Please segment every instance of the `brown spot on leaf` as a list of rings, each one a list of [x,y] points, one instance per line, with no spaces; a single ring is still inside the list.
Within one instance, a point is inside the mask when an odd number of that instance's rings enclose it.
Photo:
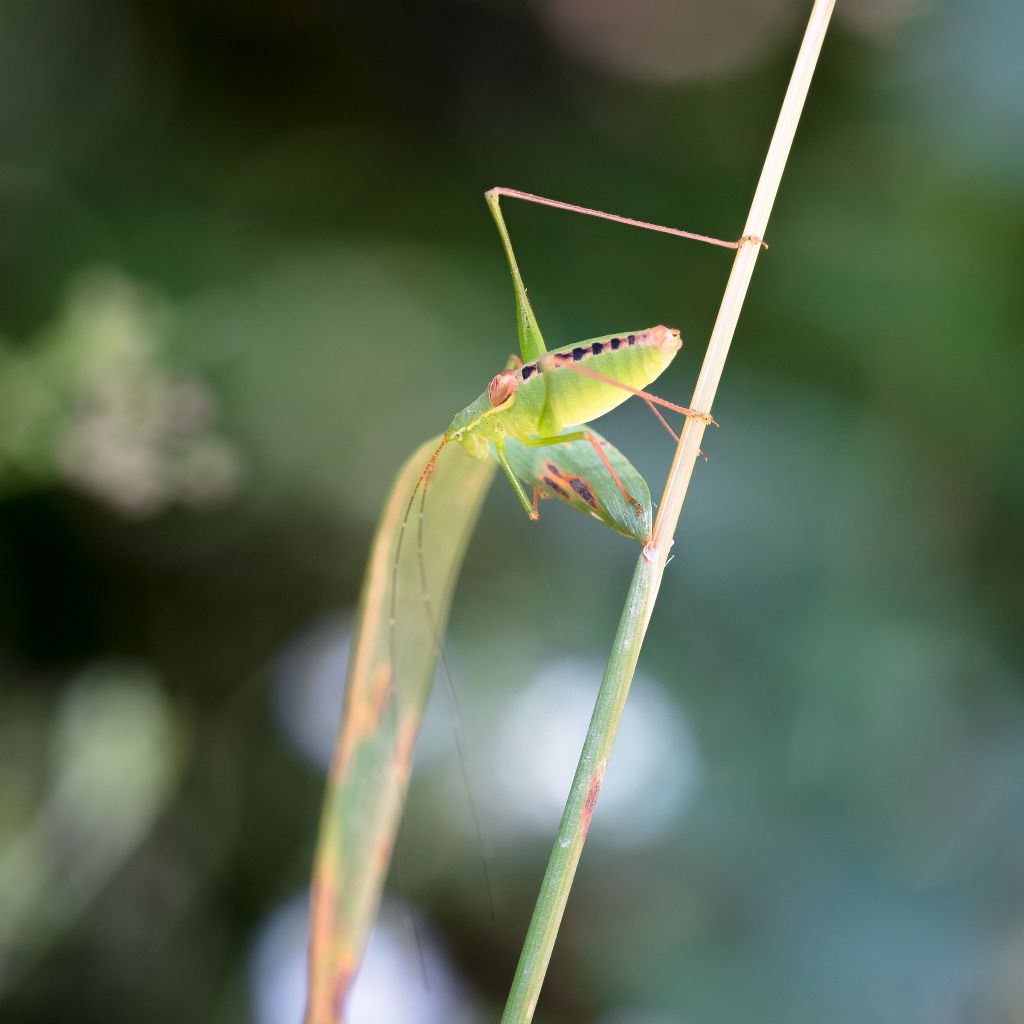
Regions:
[[[342,719],[342,731],[334,753],[330,773],[332,784],[337,784],[347,776],[353,758],[359,745],[376,734],[392,694],[392,680],[390,667],[384,663],[370,670],[369,686],[350,690],[346,696],[345,710]]]
[[[545,486],[564,500],[570,502],[572,494],[549,476],[545,476],[541,478]]]
[[[582,817],[582,836],[584,840],[588,833],[593,813],[601,788],[605,771],[605,764],[601,763],[598,767],[591,779],[584,805]]]
[[[331,1002],[331,1019],[342,1021],[342,1014],[347,995],[354,979],[355,970],[350,958],[346,957],[336,968],[335,972]]]
[[[575,493],[588,505],[595,510],[599,509],[599,504],[591,486],[584,478],[574,475],[569,478],[569,483]]]
[[[378,839],[372,850],[371,857],[372,861],[379,871],[384,872],[388,867],[392,853],[393,847],[393,843],[390,832]]]
[[[401,780],[407,780],[411,773],[412,763],[419,726],[419,716],[411,716],[402,720],[399,724],[396,738],[392,771],[395,777]]]
[[[367,724],[369,734],[376,732],[383,714],[392,696],[392,669],[390,665],[380,665],[375,670],[372,681],[371,696],[371,704],[372,718]]]

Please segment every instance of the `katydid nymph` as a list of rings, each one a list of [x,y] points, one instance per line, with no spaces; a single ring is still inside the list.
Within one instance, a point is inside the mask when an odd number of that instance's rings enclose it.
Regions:
[[[643,390],[665,371],[683,344],[678,330],[659,325],[639,330],[606,335],[548,350],[528,298],[500,207],[500,198],[504,196],[731,248],[741,244],[615,215],[501,187],[484,193],[501,238],[514,284],[520,354],[511,356],[504,369],[493,377],[484,392],[454,417],[425,468],[420,482],[426,487],[436,460],[447,443],[458,442],[473,458],[495,457],[531,521],[539,518],[539,499],[557,497],[569,500],[578,495],[596,511],[593,487],[572,481],[573,495],[554,474],[533,483],[532,499],[508,457],[509,440],[532,449],[584,441],[592,447],[608,475],[642,521],[645,514],[640,502],[632,495],[604,451],[607,442],[585,428],[566,431],[566,427],[582,427],[636,395],[643,400],[674,439],[679,439],[657,407],[667,408],[686,416],[699,416],[714,424],[709,414],[680,406]],[[414,500],[415,491],[407,508],[406,521]]]
[[[513,280],[520,354],[511,356],[502,371],[493,376],[483,394],[454,416],[413,488],[399,528],[391,575],[390,646],[394,667],[399,562],[405,534],[417,493],[420,497],[417,544],[421,596],[429,621],[434,618],[423,555],[423,520],[428,484],[442,450],[454,440],[474,459],[496,458],[529,519],[538,520],[541,498],[559,498],[645,545],[651,529],[649,492],[643,478],[621,454],[592,430],[575,429],[613,410],[633,395],[640,397],[675,440],[679,440],[658,406],[715,423],[709,413],[693,410],[652,395],[644,389],[667,368],[683,344],[678,330],[661,326],[606,335],[548,350],[526,292],[500,207],[500,198],[505,196],[734,249],[747,239],[732,242],[629,218],[497,186],[484,194],[499,233]],[[584,453],[592,450],[599,463],[589,459],[588,475],[564,471],[556,462],[545,460],[540,470],[521,457],[518,472],[511,453],[576,443],[584,442]],[[610,514],[597,495],[615,496],[606,482],[594,479],[593,470],[604,471],[626,503],[633,522],[625,522],[623,514]],[[622,478],[626,475],[643,487],[646,504],[636,498]],[[532,499],[519,477],[528,476],[532,484]],[[443,661],[441,640],[435,636],[435,646]],[[580,454],[570,461],[580,466]]]

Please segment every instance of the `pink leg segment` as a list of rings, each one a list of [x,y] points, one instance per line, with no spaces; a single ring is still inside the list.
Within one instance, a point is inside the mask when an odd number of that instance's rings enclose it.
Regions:
[[[741,243],[746,240],[755,241],[767,249],[767,244],[758,238],[746,237],[737,241],[729,241],[705,235],[673,228],[619,215],[612,214],[581,206],[539,196],[518,190],[502,187],[489,189],[487,195],[502,196],[518,199],[570,212],[578,213],[627,225],[685,238],[729,249],[738,249]]]

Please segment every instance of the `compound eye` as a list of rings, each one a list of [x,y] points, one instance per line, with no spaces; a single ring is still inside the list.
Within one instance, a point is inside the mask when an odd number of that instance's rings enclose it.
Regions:
[[[515,371],[507,370],[498,374],[490,381],[487,391],[492,408],[498,408],[504,405],[514,397],[517,385]]]

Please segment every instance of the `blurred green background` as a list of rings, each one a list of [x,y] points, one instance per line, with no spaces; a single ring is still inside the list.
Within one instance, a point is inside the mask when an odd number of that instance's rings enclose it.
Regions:
[[[740,232],[809,5],[785,0],[382,4],[9,0],[0,7],[0,1012],[3,1022],[294,1022],[302,1001],[304,896],[353,609],[377,512],[401,460],[480,392],[516,344],[511,285],[481,192],[497,183],[729,238]],[[1015,0],[840,0],[732,352],[679,537],[537,1019],[592,1024],[1010,1024],[1024,1020],[1024,459],[1020,458],[1024,231],[1024,16]],[[470,786],[483,811],[480,849],[444,699],[431,708],[384,916],[352,1007],[352,1024],[495,1020],[503,1002],[636,552],[627,541],[560,507],[533,527],[498,479],[468,556],[448,635]],[[686,403],[731,262],[728,252],[509,202],[509,226],[548,345],[662,322],[679,327],[688,345],[656,390]],[[599,426],[660,487],[672,446],[645,409],[625,407]]]

